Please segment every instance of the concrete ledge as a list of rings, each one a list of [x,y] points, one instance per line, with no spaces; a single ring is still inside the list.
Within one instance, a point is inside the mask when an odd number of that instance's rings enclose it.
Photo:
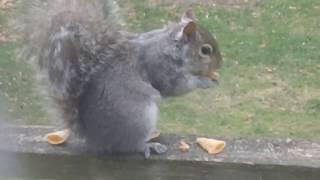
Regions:
[[[247,139],[241,138],[229,139],[225,139],[227,144],[225,151],[218,155],[209,155],[195,144],[196,136],[190,135],[184,136],[169,134],[164,134],[157,140],[169,146],[169,151],[164,155],[158,156],[154,156],[150,159],[146,160],[141,156],[132,155],[128,156],[119,156],[95,155],[85,154],[74,147],[79,140],[73,139],[63,146],[52,146],[47,144],[43,138],[46,133],[53,131],[53,127],[37,126],[25,126],[23,127],[0,127],[0,176],[9,177],[24,177],[47,178],[68,179],[72,178],[99,179],[99,178],[110,179],[146,179],[228,179],[246,180],[255,179],[259,180],[264,179],[280,180],[287,179],[293,180],[300,179],[305,179],[318,180],[320,176],[320,142],[303,140],[281,139]],[[186,153],[182,153],[177,150],[178,144],[181,139],[191,144],[191,150]]]

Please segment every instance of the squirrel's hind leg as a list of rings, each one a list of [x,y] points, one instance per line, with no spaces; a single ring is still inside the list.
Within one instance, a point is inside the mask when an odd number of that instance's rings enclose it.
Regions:
[[[146,141],[143,146],[143,149],[140,150],[144,153],[145,158],[149,158],[152,153],[157,154],[162,154],[166,152],[168,148],[164,145],[160,143],[156,142],[147,142],[151,139],[150,138],[155,131],[155,123],[150,123],[152,124],[151,127],[147,128],[149,129],[148,137],[146,139],[147,143]],[[156,103],[154,102],[153,101],[150,105],[145,108],[144,118],[145,118],[144,122],[156,122],[158,118],[158,107]]]

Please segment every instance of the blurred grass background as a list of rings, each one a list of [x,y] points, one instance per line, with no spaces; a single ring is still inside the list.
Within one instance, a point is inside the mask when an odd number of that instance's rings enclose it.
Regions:
[[[161,115],[159,127],[164,132],[205,134],[213,136],[260,136],[275,137],[320,138],[320,53],[319,49],[320,41],[320,0],[230,0],[226,1],[216,0],[201,0],[192,6],[199,20],[200,24],[216,35],[225,60],[223,67],[220,71],[220,85],[216,88],[204,90],[198,90],[185,96],[169,99],[161,103]],[[14,61],[16,43],[9,40],[0,42],[0,118],[7,119],[11,122],[27,124],[44,124],[48,123],[44,109],[41,104],[40,98],[32,90],[33,84],[31,68],[26,64]],[[129,29],[139,32],[161,27],[168,22],[179,18],[189,1],[149,0],[121,0],[120,4],[129,23]],[[5,35],[7,20],[14,15],[8,10],[0,10],[0,32]]]

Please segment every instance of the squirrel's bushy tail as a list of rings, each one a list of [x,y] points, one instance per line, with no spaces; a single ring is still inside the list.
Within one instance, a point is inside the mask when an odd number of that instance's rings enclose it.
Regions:
[[[18,50],[18,58],[30,62],[36,70],[36,77],[40,79],[40,86],[36,89],[40,89],[47,97],[51,97],[56,107],[50,107],[49,113],[53,110],[55,119],[60,118],[64,119],[67,124],[74,125],[77,118],[77,103],[78,97],[81,93],[82,87],[97,64],[94,52],[97,47],[95,40],[97,35],[102,32],[114,29],[118,29],[122,25],[117,3],[112,0],[32,0],[28,1],[22,0],[17,3],[20,11],[15,23],[15,28],[18,35],[21,39],[19,43],[20,47]],[[58,114],[52,109],[59,109]]]
[[[17,32],[20,37],[22,42],[20,44],[22,45],[18,52],[22,60],[37,61],[43,45],[45,40],[46,42],[48,33],[53,17],[62,12],[70,11],[81,15],[88,21],[92,22],[92,24],[101,25],[102,21],[106,27],[109,25],[109,28],[115,28],[116,25],[122,25],[123,23],[120,16],[118,4],[113,0],[30,0],[26,1],[24,0],[20,0],[17,2],[19,9],[18,17],[15,20],[14,25]]]

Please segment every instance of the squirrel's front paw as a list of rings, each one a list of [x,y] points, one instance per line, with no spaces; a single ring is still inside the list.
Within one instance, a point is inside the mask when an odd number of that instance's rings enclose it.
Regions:
[[[162,154],[166,152],[168,150],[167,146],[164,145],[159,143],[153,142],[152,143],[148,143],[147,142],[146,147],[144,151],[144,154],[145,158],[149,158],[152,152],[153,153],[158,154]]]
[[[203,78],[199,78],[197,83],[197,87],[199,88],[203,88],[204,89],[209,88],[213,86],[218,82],[214,81],[210,80],[212,79],[201,77]]]

